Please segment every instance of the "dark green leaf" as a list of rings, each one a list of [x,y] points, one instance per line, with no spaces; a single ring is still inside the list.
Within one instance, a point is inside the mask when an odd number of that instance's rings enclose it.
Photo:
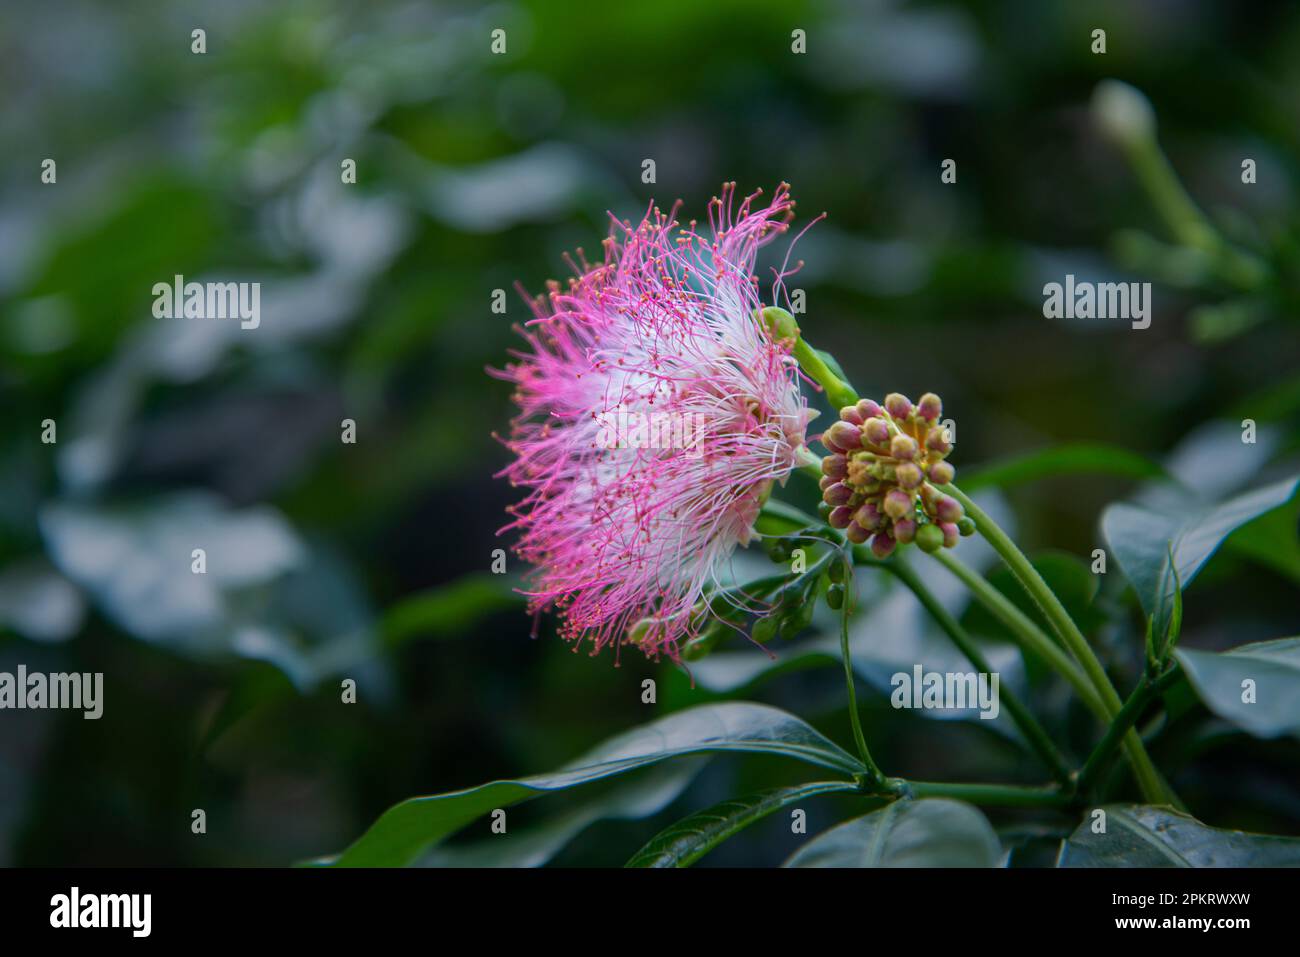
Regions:
[[[1165,513],[1125,503],[1110,506],[1103,515],[1103,532],[1125,574],[1133,585],[1146,614],[1155,616],[1155,634],[1164,635],[1173,612],[1173,594],[1179,581],[1185,589],[1228,535],[1237,528],[1287,502],[1295,492],[1298,479],[1292,478],[1239,496],[1217,505],[1192,505]],[[1169,557],[1171,550],[1176,568],[1170,566]]]
[[[1064,844],[1058,862],[1059,867],[1187,867],[1300,866],[1300,839],[1253,834],[1210,827],[1191,817],[1166,808],[1136,805],[1111,805],[1103,808],[1105,815],[1105,833],[1093,833],[1095,817],[1090,813]]]
[[[675,823],[654,837],[627,862],[627,867],[645,868],[688,867],[717,846],[751,824],[782,808],[805,798],[827,793],[855,791],[855,785],[847,782],[824,782],[774,789],[740,798],[724,801]]]
[[[1216,714],[1258,737],[1269,738],[1287,734],[1300,737],[1300,636],[1244,645],[1223,653],[1216,653],[1183,648],[1175,652],[1191,684],[1207,707]],[[1245,694],[1248,686],[1252,695]]]
[[[656,768],[597,796],[568,808],[556,817],[534,827],[508,831],[506,836],[494,835],[468,845],[436,847],[419,861],[420,866],[449,868],[480,867],[540,867],[546,863],[589,826],[601,820],[639,820],[660,812],[681,794],[707,762],[707,757],[679,760]]]
[[[1226,546],[1259,562],[1300,583],[1300,496],[1284,507],[1273,510],[1241,527],[1228,538]]]
[[[451,583],[406,597],[388,608],[382,617],[381,632],[384,642],[391,646],[415,637],[443,637],[459,635],[478,621],[496,611],[520,604],[523,599],[512,590],[515,580],[502,575],[479,573],[465,576]]]
[[[998,838],[984,815],[970,804],[946,799],[899,800],[883,808],[840,825],[816,837],[786,862],[788,867],[999,867],[1002,852]]]
[[[1120,447],[1097,443],[1075,443],[1053,447],[981,466],[965,469],[959,477],[961,486],[969,492],[982,487],[1011,485],[1062,474],[1107,474],[1133,478],[1156,478],[1165,476],[1159,465],[1141,456]]]
[[[850,775],[862,770],[858,761],[801,720],[775,708],[743,701],[691,708],[614,737],[560,771],[514,780],[499,780],[466,790],[409,799],[390,808],[352,845],[330,863],[347,866],[397,866],[410,863],[430,847],[482,815],[543,794],[599,780],[682,755],[716,752],[747,752],[794,758]]]

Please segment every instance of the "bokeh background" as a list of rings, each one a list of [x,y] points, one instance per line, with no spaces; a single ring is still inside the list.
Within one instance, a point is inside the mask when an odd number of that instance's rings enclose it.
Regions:
[[[1160,462],[1180,447],[1184,471],[1227,489],[1295,461],[1300,425],[1297,222],[1300,8],[1291,3],[789,2],[662,0],[653,3],[129,2],[7,2],[0,18],[0,396],[0,668],[105,673],[105,717],[87,722],[76,712],[0,712],[0,864],[285,864],[341,849],[395,800],[553,768],[614,732],[712,696],[670,664],[572,653],[543,620],[537,639],[509,576],[488,573],[511,490],[499,479],[510,389],[484,372],[504,362],[526,308],[514,290],[566,275],[565,250],[598,251],[609,212],[638,217],[651,198],[697,215],[726,179],[744,191],[790,181],[802,221],[828,213],[799,243],[809,336],[838,356],[862,393],[939,391],[960,428],[954,463],[962,469],[1062,441],[1108,441]],[[1206,822],[1300,835],[1296,744],[1242,739],[1191,708],[1156,756]],[[1151,97],[1164,149],[1189,191],[1231,237],[1269,263],[1257,289],[1231,289],[1184,262],[1153,205],[1119,151],[1099,134],[1089,103],[1097,82],[1122,78]],[[1300,632],[1294,510],[1270,527],[1272,546],[1225,549],[1187,598],[1185,644],[1212,649]],[[512,810],[512,829],[571,815],[559,864],[618,864],[666,822],[744,788],[791,781],[785,765],[737,758],[654,778],[662,799],[594,824],[573,794]],[[878,693],[867,697],[876,757],[895,772],[951,780],[1024,774],[1022,752],[979,723],[899,717]],[[1099,543],[1099,509],[1134,490],[1132,479],[1047,478],[1006,493],[1024,545],[1085,556]],[[1153,326],[1044,319],[1041,286],[1065,275],[1156,280]],[[151,288],[174,276],[262,282],[262,325],[154,319]],[[841,675],[823,667],[783,675],[744,694],[787,707],[847,744]],[[797,846],[786,825],[771,820],[706,859],[711,864],[777,864]],[[1053,727],[1080,758],[1096,731],[1077,715]],[[1005,833],[1046,834],[1053,822],[993,816]],[[1246,415],[1259,421],[1261,442],[1243,453],[1236,424]],[[847,805],[810,806],[810,832],[834,822]],[[188,571],[196,542],[208,548],[208,576]],[[659,680],[658,704],[641,703],[643,678]],[[342,679],[358,681],[358,704],[340,703]],[[1120,602],[1123,581],[1112,575],[1100,600]],[[1240,183],[1245,156],[1258,161],[1258,183]],[[957,184],[939,182],[943,159],[957,159]],[[192,809],[207,811],[207,835],[191,834]],[[357,184],[340,183],[342,159],[357,161]],[[57,184],[40,183],[44,158],[57,160]],[[341,419],[357,422],[357,443],[340,442]],[[490,311],[496,288],[509,290],[506,315]],[[1089,51],[1095,27],[1107,30],[1107,53]],[[207,31],[207,54],[189,52],[196,27]],[[42,420],[57,421],[57,444],[41,443]],[[807,53],[791,53],[793,29],[806,30]],[[1132,643],[1135,620],[1104,639]],[[489,52],[496,28],[506,30],[506,53]],[[655,160],[657,183],[641,182],[644,159]]]

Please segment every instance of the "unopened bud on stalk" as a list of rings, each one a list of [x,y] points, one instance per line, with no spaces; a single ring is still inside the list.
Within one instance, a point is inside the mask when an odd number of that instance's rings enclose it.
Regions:
[[[895,421],[905,420],[912,413],[912,403],[908,398],[900,393],[891,393],[885,397],[884,405],[886,410]]]
[[[944,534],[937,524],[927,523],[919,528],[916,533],[915,540],[919,548],[926,553],[934,553],[944,546]]]
[[[783,308],[775,306],[769,306],[762,309],[760,313],[760,319],[771,337],[775,341],[799,339],[800,329],[793,315]]]
[[[862,433],[857,426],[845,421],[838,421],[831,426],[826,435],[828,446],[843,452],[855,450],[862,447]]]
[[[864,433],[869,443],[876,446],[886,446],[890,440],[890,434],[888,425],[882,418],[874,417],[866,420],[864,427]]]

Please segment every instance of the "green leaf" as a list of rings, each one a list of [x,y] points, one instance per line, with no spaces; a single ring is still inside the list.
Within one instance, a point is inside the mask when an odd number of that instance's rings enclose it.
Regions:
[[[1300,839],[1247,833],[1213,828],[1191,817],[1167,808],[1137,805],[1110,805],[1105,807],[1105,833],[1093,833],[1094,817],[1090,813],[1063,845],[1057,862],[1059,867],[1181,867],[1300,866]]]
[[[626,863],[628,868],[649,868],[688,867],[719,845],[746,827],[780,809],[805,798],[827,793],[852,792],[857,788],[850,782],[823,782],[768,790],[741,798],[726,800],[675,823],[656,835]]]
[[[963,470],[961,486],[969,492],[982,487],[1011,485],[1063,474],[1107,474],[1132,478],[1158,478],[1166,475],[1159,465],[1144,457],[1120,447],[1101,443],[1073,443],[1054,447]]]
[[[786,867],[998,867],[1002,853],[1000,843],[992,827],[980,811],[965,802],[937,799],[896,801],[883,808],[830,829],[815,838],[786,862]]]
[[[801,720],[778,709],[745,701],[696,707],[673,714],[610,739],[562,770],[515,780],[499,780],[465,790],[409,799],[390,808],[353,844],[333,860],[317,861],[346,866],[398,866],[411,863],[424,851],[482,815],[549,792],[558,791],[606,778],[682,755],[725,752],[747,752],[792,758],[851,775],[863,770],[857,760]]]
[[[658,813],[675,800],[697,775],[707,761],[706,756],[671,762],[657,767],[595,797],[566,809],[556,817],[534,827],[509,831],[509,840],[502,840],[498,834],[467,845],[436,847],[419,861],[419,866],[449,868],[483,867],[498,868],[525,868],[542,866],[591,825],[603,820],[639,820]]]
[[[1284,507],[1276,509],[1241,527],[1229,537],[1225,546],[1271,568],[1300,584],[1300,496]]]
[[[1257,737],[1270,738],[1285,735],[1300,737],[1300,636],[1249,644],[1220,653],[1180,648],[1175,654],[1195,691],[1211,711]],[[1253,701],[1243,701],[1244,683],[1253,681]]]
[[[1155,635],[1164,635],[1173,613],[1173,596],[1179,585],[1187,587],[1202,567],[1229,534],[1242,525],[1286,503],[1296,491],[1298,478],[1291,478],[1236,497],[1217,505],[1194,505],[1190,503],[1167,513],[1125,503],[1113,505],[1106,509],[1102,521],[1104,534],[1125,574],[1133,585],[1145,613],[1155,617]],[[1174,567],[1168,560],[1172,552]]]
[[[465,576],[453,582],[409,596],[389,607],[382,616],[381,633],[384,643],[390,647],[415,637],[442,637],[458,635],[481,619],[497,611],[519,605],[523,599],[511,589],[515,580],[499,575],[479,573]]]

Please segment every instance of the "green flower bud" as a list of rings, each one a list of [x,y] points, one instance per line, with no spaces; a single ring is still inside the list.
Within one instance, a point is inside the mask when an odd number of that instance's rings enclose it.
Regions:
[[[845,594],[845,585],[841,583],[833,583],[828,588],[826,594],[826,600],[829,607],[833,610],[840,610],[843,605]]]
[[[797,600],[783,617],[781,631],[788,638],[794,637],[808,628],[811,624],[815,608],[815,600]]]
[[[769,615],[756,620],[751,630],[751,638],[762,645],[779,636],[780,622],[776,615]]]
[[[915,537],[916,543],[921,550],[927,553],[937,552],[944,545],[944,533],[936,524],[928,523],[917,529]]]
[[[963,516],[956,524],[960,535],[963,537],[968,537],[974,534],[976,530],[976,523],[968,516]]]
[[[760,320],[774,341],[795,340],[800,337],[800,329],[793,315],[781,307],[775,306],[767,306],[760,311]]]

